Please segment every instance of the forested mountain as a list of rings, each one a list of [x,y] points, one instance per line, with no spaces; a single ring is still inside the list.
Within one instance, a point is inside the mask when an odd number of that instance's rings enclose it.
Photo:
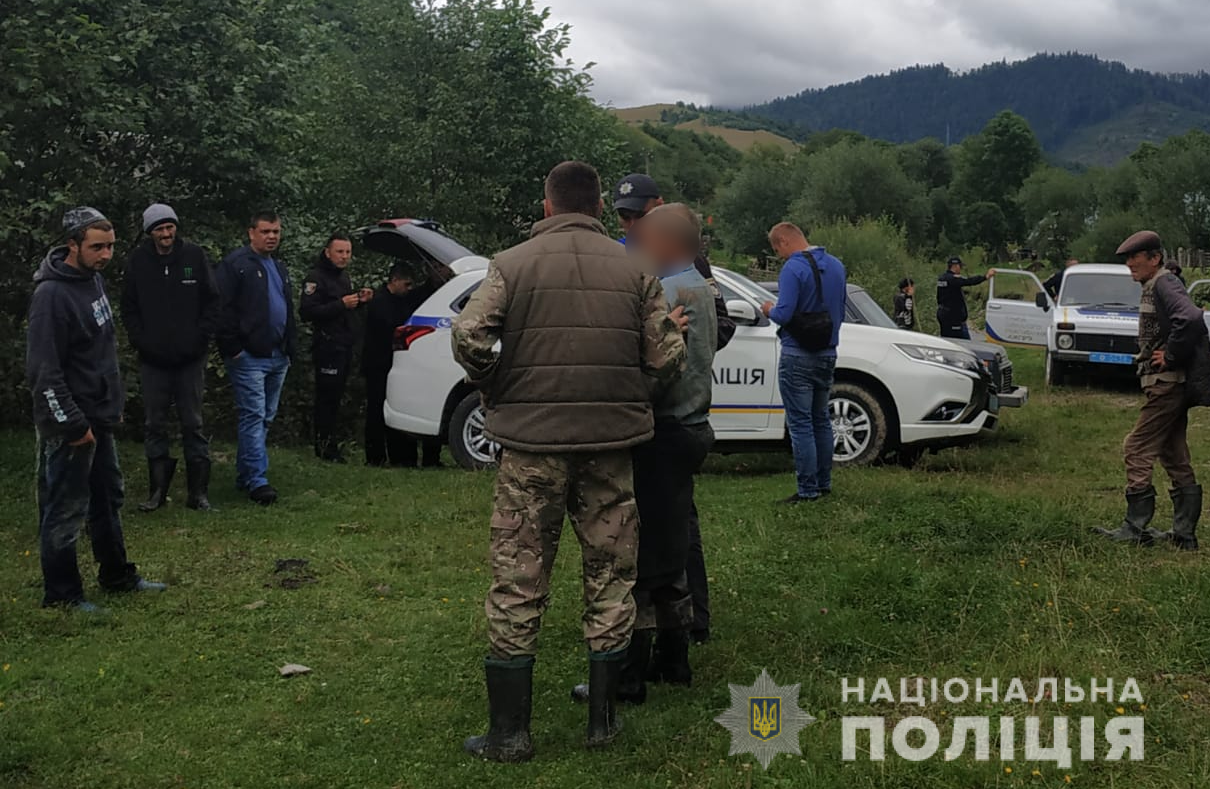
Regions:
[[[1159,142],[1194,128],[1210,129],[1210,74],[1159,75],[1081,54],[1041,54],[1018,63],[993,63],[961,74],[942,65],[918,66],[823,89],[813,90],[747,108],[747,116],[764,116],[779,124],[796,124],[816,130],[839,128],[890,141],[905,142],[931,137],[956,143],[977,132],[997,113],[1007,108],[1027,119],[1048,154],[1060,159],[1107,164],[1133,152],[1143,141]]]

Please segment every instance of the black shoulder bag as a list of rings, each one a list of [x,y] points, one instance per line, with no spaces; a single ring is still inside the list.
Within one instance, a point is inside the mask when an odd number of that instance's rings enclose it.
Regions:
[[[803,251],[812,269],[818,302],[822,310],[806,312],[795,312],[790,321],[784,325],[784,329],[797,344],[809,351],[821,351],[830,348],[834,327],[830,312],[826,308],[821,275],[815,259],[809,251]]]

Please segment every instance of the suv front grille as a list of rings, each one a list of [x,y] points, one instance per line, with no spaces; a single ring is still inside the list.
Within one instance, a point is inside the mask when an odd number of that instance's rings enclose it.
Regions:
[[[1117,335],[1089,335],[1076,333],[1075,338],[1075,350],[1090,352],[1117,353],[1133,355],[1138,354],[1138,342],[1136,337]]]

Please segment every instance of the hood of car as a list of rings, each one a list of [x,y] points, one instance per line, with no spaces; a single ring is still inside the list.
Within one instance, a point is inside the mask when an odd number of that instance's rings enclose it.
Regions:
[[[1118,311],[1071,307],[1058,307],[1055,311],[1055,324],[1073,324],[1076,331],[1129,335],[1138,335],[1138,313],[1134,311]]]
[[[974,353],[979,359],[984,360],[998,359],[1003,362],[1008,360],[1008,355],[1003,347],[995,344],[973,340],[951,339],[950,342],[967,349]]]

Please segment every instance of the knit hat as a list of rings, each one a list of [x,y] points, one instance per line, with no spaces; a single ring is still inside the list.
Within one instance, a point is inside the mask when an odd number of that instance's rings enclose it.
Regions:
[[[79,206],[65,212],[62,223],[65,234],[70,236],[87,227],[100,222],[107,221],[105,216],[99,210],[86,206]]]
[[[167,223],[179,224],[178,217],[172,208],[166,204],[156,203],[148,207],[143,213],[143,222],[144,232],[149,233],[158,226]]]

